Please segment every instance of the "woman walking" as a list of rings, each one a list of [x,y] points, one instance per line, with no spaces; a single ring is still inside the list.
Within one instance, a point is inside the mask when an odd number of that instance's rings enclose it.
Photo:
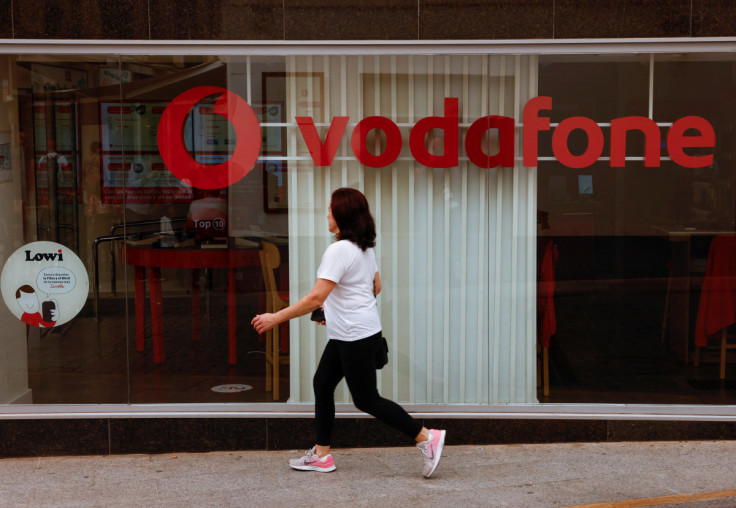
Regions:
[[[327,216],[329,230],[338,240],[326,249],[317,273],[317,282],[309,293],[294,304],[274,314],[261,314],[252,319],[252,324],[259,334],[281,323],[324,307],[328,341],[314,376],[316,443],[302,458],[290,460],[290,467],[300,470],[327,472],[334,471],[336,467],[330,449],[335,417],[334,391],[341,378],[345,378],[356,407],[414,439],[424,458],[424,477],[430,477],[439,462],[445,439],[445,430],[427,429],[409,415],[401,406],[380,396],[377,390],[375,356],[382,342],[382,329],[375,299],[381,289],[381,282],[373,248],[376,236],[375,225],[366,197],[356,189],[340,188],[333,192]]]

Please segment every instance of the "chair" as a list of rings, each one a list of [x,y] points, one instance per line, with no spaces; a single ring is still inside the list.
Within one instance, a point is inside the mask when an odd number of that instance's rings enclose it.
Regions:
[[[699,365],[700,355],[700,348],[707,345],[708,340],[719,332],[721,341],[720,350],[720,379],[725,379],[726,370],[727,350],[736,348],[736,345],[728,345],[727,340],[727,327],[736,323],[736,235],[723,235],[714,238],[709,249],[708,260],[698,308],[695,335],[695,366]]]
[[[288,306],[288,292],[278,291],[273,270],[278,268],[281,262],[279,250],[272,242],[262,241],[260,255],[261,264],[266,291],[266,313],[274,313]],[[289,356],[281,356],[280,326],[277,326],[266,332],[266,391],[273,391],[273,400],[279,400],[279,393],[280,365],[289,363]]]

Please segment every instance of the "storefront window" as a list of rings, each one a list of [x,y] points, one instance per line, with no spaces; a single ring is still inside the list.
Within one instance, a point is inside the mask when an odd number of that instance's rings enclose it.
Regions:
[[[538,207],[540,216],[539,267],[553,276],[554,297],[541,313],[556,320],[556,330],[548,321],[549,395],[539,400],[555,402],[669,404],[730,404],[735,400],[727,351],[724,355],[726,373],[721,373],[721,329],[730,325],[726,310],[731,303],[729,268],[717,262],[728,250],[734,230],[734,173],[731,163],[733,121],[729,106],[735,66],[731,58],[724,55],[692,54],[625,57],[546,57],[540,60],[539,92],[554,99],[552,123],[574,115],[583,115],[598,121],[605,138],[604,156],[610,155],[611,120],[629,116],[652,117],[662,134],[656,137],[658,163],[649,163],[645,141],[657,133],[630,132],[627,136],[626,165],[616,168],[608,156],[582,168],[568,168],[556,161],[545,161],[539,165]],[[676,121],[692,116],[704,118],[714,131],[714,141],[685,149],[685,155],[704,158],[687,167],[673,157],[669,135]],[[570,140],[571,151],[585,151],[586,135]],[[688,130],[688,135],[697,135],[699,130]]]
[[[51,241],[75,252],[86,266],[89,283],[88,301],[80,313],[64,325],[44,320],[31,327],[14,315],[11,301],[3,314],[8,367],[15,380],[3,401],[42,404],[179,403],[285,401],[289,395],[288,363],[266,360],[266,337],[259,337],[249,325],[252,315],[266,311],[267,299],[260,253],[263,244],[273,245],[281,262],[270,271],[278,290],[289,291],[288,248],[284,74],[284,58],[152,57],[107,57],[8,58],[5,83],[6,135],[13,161],[5,166],[4,261],[19,247],[38,241]],[[226,90],[249,102],[253,120],[264,125],[255,140],[262,157],[235,177],[227,164],[239,144],[234,125],[217,111],[216,98]],[[233,180],[215,185],[181,175],[181,161],[194,164],[204,174],[218,172]],[[62,314],[70,310],[61,296],[41,293],[33,276],[28,281],[43,302],[54,300]],[[178,119],[173,105],[190,90],[202,91]],[[276,338],[276,357],[288,359],[288,332]],[[173,124],[167,135],[159,132],[167,107]],[[171,146],[181,148],[178,160],[171,155]]]
[[[736,72],[733,61],[721,54],[639,55],[346,55],[337,50],[333,56],[249,56],[19,55],[2,57],[0,117],[0,260],[3,264],[1,404],[113,404],[310,403],[313,399],[311,379],[327,338],[324,329],[304,317],[261,337],[249,326],[253,316],[294,302],[313,286],[322,253],[332,240],[325,217],[331,192],[342,185],[358,188],[367,195],[378,229],[376,252],[384,288],[378,303],[391,361],[378,375],[381,392],[402,403],[453,405],[556,403],[732,404],[735,394],[729,381],[728,338],[723,283],[736,217],[729,108]],[[335,400],[349,402],[348,389],[340,384]]]
[[[290,267],[299,294],[311,287],[314,267],[331,238],[322,226],[331,189],[344,185],[362,188],[372,203],[380,232],[377,248],[384,284],[380,305],[385,335],[389,338],[393,362],[379,374],[381,390],[399,401],[426,403],[528,402],[535,399],[533,351],[536,330],[530,318],[533,280],[533,168],[481,168],[469,160],[464,140],[470,125],[489,114],[516,115],[536,90],[529,80],[537,61],[535,57],[390,56],[290,58],[288,62],[297,97],[326,98],[324,110],[297,112],[316,116],[316,122],[328,122],[336,116],[349,117],[349,126],[379,116],[396,123],[396,135],[384,120],[382,129],[368,132],[365,143],[369,156],[356,153],[355,131],[347,131],[330,168],[315,168],[306,145],[294,132],[296,154],[299,160],[290,182],[299,190],[290,217],[292,231],[310,232],[291,248],[298,265]],[[312,401],[311,378],[325,340],[307,321],[299,321],[291,335],[301,361],[291,367],[295,378],[293,400]],[[475,140],[483,154],[495,154],[500,140],[486,129]],[[388,163],[371,159],[379,155],[387,158],[394,146],[401,147]],[[346,388],[338,386],[338,397],[348,402]]]

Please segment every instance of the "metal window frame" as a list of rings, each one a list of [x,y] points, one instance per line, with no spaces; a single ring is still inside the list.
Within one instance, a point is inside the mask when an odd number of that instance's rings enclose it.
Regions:
[[[711,53],[732,53],[736,47],[736,37],[713,37],[701,38],[684,37],[676,38],[588,39],[467,40],[377,41],[351,41],[335,40],[313,41],[239,41],[177,40],[84,40],[0,39],[0,54],[79,54],[94,55],[109,54],[132,55],[241,55],[245,53],[252,55],[370,55],[403,54],[421,55],[428,54],[502,54],[506,55],[527,54],[547,55],[554,54]]]
[[[641,404],[539,404],[463,405],[401,404],[414,418],[467,419],[544,419],[567,420],[649,420],[672,421],[736,421],[736,405],[663,405]],[[9,405],[0,407],[0,420],[61,419],[173,418],[313,418],[315,405],[302,403],[245,403],[223,404],[204,403],[200,404],[145,404],[55,405]],[[336,404],[336,415],[340,418],[370,418],[370,416],[357,410],[352,404]]]
[[[117,56],[194,55],[250,56],[311,55],[424,55],[435,54],[496,55],[643,54],[674,53],[736,53],[736,37],[686,38],[512,40],[442,41],[235,41],[61,40],[0,39],[0,54],[31,55],[105,55]],[[540,404],[473,405],[453,404],[403,404],[407,411],[419,418],[459,418],[627,420],[698,421],[736,421],[736,405],[606,404]],[[114,404],[0,405],[0,420],[17,419],[160,418],[312,418],[314,404],[266,403],[240,403],[228,404],[194,403],[190,404]],[[349,404],[339,404],[336,408],[338,417],[368,417]]]

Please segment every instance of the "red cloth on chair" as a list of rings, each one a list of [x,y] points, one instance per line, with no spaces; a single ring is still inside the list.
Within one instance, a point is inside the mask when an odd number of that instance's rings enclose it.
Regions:
[[[555,269],[559,256],[558,250],[553,241],[548,239],[540,240],[539,247],[542,257],[538,269],[537,308],[538,332],[538,339],[543,347],[549,347],[551,336],[556,335],[556,317],[553,297],[556,279],[555,278]]]
[[[705,276],[703,282],[697,315],[695,335],[695,346],[706,346],[710,336],[715,334],[727,326],[736,323],[736,235],[722,235],[714,238],[710,246]]]

